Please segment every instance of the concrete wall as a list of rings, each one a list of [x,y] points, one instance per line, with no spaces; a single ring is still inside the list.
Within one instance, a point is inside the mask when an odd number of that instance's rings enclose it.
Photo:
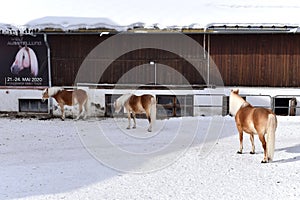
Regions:
[[[123,94],[131,92],[139,95],[147,93],[147,94],[160,95],[194,95],[194,116],[201,116],[222,115],[222,100],[223,96],[228,96],[230,93],[230,87],[214,89],[196,90],[193,91],[189,90],[121,90],[94,89],[90,89],[84,86],[84,89],[88,92],[91,105],[89,112],[89,115],[98,117],[104,115],[105,98],[105,94]],[[300,107],[300,89],[290,88],[255,88],[241,87],[239,93],[243,96],[247,96],[245,99],[255,106],[271,107],[271,101],[270,97],[274,97],[278,95],[287,96],[294,96],[297,100],[297,105]],[[42,90],[26,89],[0,89],[0,112],[19,112],[19,99],[41,99],[42,95]],[[66,115],[72,115],[78,113],[78,107],[75,108],[66,106]],[[53,100],[53,114],[56,116],[60,116],[60,111],[55,100]],[[296,107],[296,115],[300,115],[300,109]],[[270,95],[268,96],[260,96],[262,95]]]

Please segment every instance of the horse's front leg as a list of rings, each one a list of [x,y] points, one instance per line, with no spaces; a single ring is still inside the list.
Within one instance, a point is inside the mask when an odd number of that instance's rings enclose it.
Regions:
[[[127,129],[130,129],[131,125],[130,119],[131,121],[131,116],[130,112],[127,112],[128,121],[128,125]]]
[[[250,139],[252,147],[252,151],[250,151],[250,154],[255,154],[255,150],[254,139],[254,135],[252,132],[250,135]]]

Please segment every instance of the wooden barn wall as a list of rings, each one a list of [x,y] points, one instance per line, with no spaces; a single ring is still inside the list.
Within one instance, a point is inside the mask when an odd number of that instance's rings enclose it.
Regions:
[[[197,84],[205,84],[203,77],[199,73],[192,65],[184,59],[179,56],[167,51],[156,49],[139,49],[125,54],[114,61],[112,63],[106,70],[101,78],[100,82],[105,83],[114,83],[145,84],[154,84],[155,78],[155,73],[154,66],[149,63],[154,60],[156,64],[156,84],[166,85]],[[167,65],[170,68],[166,68]]]
[[[210,40],[210,50],[211,56],[220,70],[225,85],[234,86],[259,86],[282,87],[300,87],[300,34],[238,34],[232,35],[223,35],[211,35]]]
[[[54,86],[65,85],[73,85],[78,70],[85,59],[87,58],[90,68],[87,75],[87,82],[91,80],[99,80],[98,83],[107,83],[111,84],[118,83],[129,83],[154,84],[154,66],[150,65],[150,61],[155,61],[157,67],[157,71],[156,75],[158,84],[206,84],[203,78],[195,68],[187,61],[181,57],[171,52],[165,50],[148,48],[131,51],[123,55],[116,59],[109,57],[100,59],[98,55],[94,55],[88,58],[87,55],[99,44],[109,37],[105,37],[97,35],[49,35],[48,39],[50,44],[51,52],[52,84]],[[97,68],[105,66],[106,63],[111,63],[100,78]],[[112,48],[120,48],[120,46],[128,46],[129,44],[122,40],[121,43],[114,44]],[[199,53],[197,50],[191,49],[189,54],[194,60],[193,56],[198,57]],[[200,53],[200,58],[194,58],[200,60],[199,65],[206,65],[206,61],[202,58],[204,53]],[[202,43],[203,34],[202,36],[196,38],[199,43]],[[122,76],[133,69],[136,69],[132,72],[130,72],[130,76]],[[204,71],[200,74],[206,74],[206,66],[202,66]],[[166,70],[163,66],[169,66],[173,70]],[[181,41],[173,41],[179,45]],[[143,34],[145,38],[148,35]]]
[[[210,46],[210,53],[211,57],[219,69],[225,86],[259,86],[282,87],[298,87],[300,74],[300,34],[212,34],[209,36]],[[151,61],[156,61],[158,68],[164,65],[169,66],[175,69],[167,74],[161,73],[157,73],[157,79],[160,83],[173,84],[184,84],[185,82],[179,78],[177,72],[181,74],[192,84],[206,84],[202,76],[193,68],[191,64],[177,55],[167,51],[155,49],[139,49],[125,54],[115,60],[111,60],[111,64],[106,70],[101,77],[97,77],[100,83],[115,83],[119,81],[122,76],[122,82],[133,83],[139,83],[144,81],[153,82],[154,78],[154,72],[149,63]],[[51,50],[52,85],[56,86],[65,85],[73,85],[78,70],[86,57],[92,49],[109,37],[90,34],[82,35],[65,35],[60,34],[56,35],[47,35]],[[142,72],[146,76],[140,77],[137,72],[132,76],[123,78],[124,74],[137,66],[143,66],[145,70],[151,70],[147,73]],[[97,67],[101,66],[101,60],[94,60],[90,73],[92,77],[96,75]],[[190,34],[189,36],[194,39],[201,45],[203,45],[203,34]],[[202,74],[206,74],[206,62],[204,58],[200,62]],[[206,34],[206,49],[208,44],[208,38]],[[124,43],[116,45],[112,48],[117,48]],[[192,49],[190,54],[196,54]]]
[[[48,40],[51,51],[51,64],[52,86],[72,86],[76,77],[78,71],[82,63],[91,50],[97,46],[97,45],[109,37],[105,36],[99,37],[99,35],[93,34],[88,35],[74,34],[67,34],[63,35],[63,34],[54,35],[50,34],[52,35],[48,35]]]

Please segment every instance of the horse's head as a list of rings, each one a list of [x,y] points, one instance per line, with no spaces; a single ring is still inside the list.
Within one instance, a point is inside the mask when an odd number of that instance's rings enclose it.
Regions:
[[[12,65],[10,69],[13,74],[18,75],[22,70],[30,67],[31,74],[34,76],[37,76],[38,74],[38,65],[37,58],[34,52],[31,48],[27,47],[23,47],[21,48],[20,48],[15,57],[15,60]]]
[[[48,88],[47,87],[44,91],[43,89],[42,96],[42,100],[43,102],[47,99],[49,98]]]
[[[118,99],[114,102],[113,106],[114,105],[115,112],[118,113],[119,113],[122,107],[122,106]]]

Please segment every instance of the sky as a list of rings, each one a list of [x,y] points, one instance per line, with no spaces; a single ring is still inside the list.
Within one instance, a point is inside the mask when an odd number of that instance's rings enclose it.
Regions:
[[[167,24],[168,26],[177,25],[189,25],[193,23],[203,23],[228,21],[245,22],[257,22],[264,19],[271,22],[300,23],[300,1],[296,0],[225,0],[186,0],[182,1],[172,0],[153,0],[149,1],[137,0],[131,0],[127,1],[121,0],[53,0],[14,0],[12,5],[12,1],[5,1],[1,2],[0,13],[0,23],[16,25],[24,25],[29,21],[47,16],[66,16],[81,17],[104,18],[108,18],[120,25],[128,25],[137,22],[144,22],[152,24]]]

